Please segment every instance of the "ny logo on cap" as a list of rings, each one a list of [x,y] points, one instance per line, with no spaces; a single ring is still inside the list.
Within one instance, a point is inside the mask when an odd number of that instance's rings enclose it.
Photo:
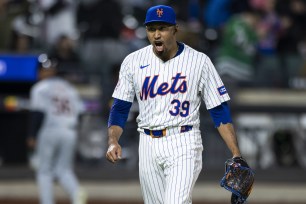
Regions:
[[[161,8],[162,9],[157,9],[156,13],[158,17],[161,17],[163,14],[163,9]]]

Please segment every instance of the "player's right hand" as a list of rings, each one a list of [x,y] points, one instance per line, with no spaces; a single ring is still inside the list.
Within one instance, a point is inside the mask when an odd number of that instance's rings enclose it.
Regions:
[[[121,147],[118,143],[116,144],[110,144],[107,151],[106,156],[107,160],[113,163],[115,163],[119,160],[121,159],[122,151]]]

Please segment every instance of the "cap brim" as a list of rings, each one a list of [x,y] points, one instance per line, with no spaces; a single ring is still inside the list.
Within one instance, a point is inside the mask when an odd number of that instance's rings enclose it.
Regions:
[[[176,23],[163,21],[156,20],[152,20],[152,21],[145,22],[144,25],[147,25],[151,23],[163,23],[172,25],[176,25]]]

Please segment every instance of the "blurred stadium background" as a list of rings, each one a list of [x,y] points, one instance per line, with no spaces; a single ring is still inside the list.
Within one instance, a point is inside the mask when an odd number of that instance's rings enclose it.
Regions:
[[[178,23],[180,27],[179,40],[207,54],[212,60],[223,77],[232,98],[230,105],[242,153],[256,173],[256,180],[253,192],[249,199],[249,204],[270,203],[306,204],[306,34],[305,30],[306,14],[306,0],[179,0],[175,1],[157,0],[0,0],[0,203],[37,203],[37,189],[35,182],[34,170],[30,167],[29,156],[25,141],[28,125],[28,108],[29,90],[36,81],[37,56],[44,52],[58,61],[61,69],[70,73],[71,79],[80,92],[87,110],[81,122],[75,169],[84,187],[88,192],[90,203],[142,203],[138,180],[137,153],[138,137],[135,120],[138,110],[137,103],[133,104],[121,143],[124,148],[124,160],[117,165],[111,165],[105,161],[107,121],[112,92],[121,62],[127,54],[148,44],[143,23],[146,9],[152,5],[165,4],[173,6],[177,12]],[[218,135],[206,110],[202,107],[201,125],[204,147],[203,157],[204,167],[194,191],[194,203],[229,203],[230,194],[219,186],[219,182],[224,172],[224,162],[230,155],[222,140]],[[67,203],[67,198],[60,188],[56,187],[56,195],[60,203]],[[243,21],[251,16],[257,16],[254,22],[245,26]],[[234,65],[234,69],[223,69],[229,65]]]

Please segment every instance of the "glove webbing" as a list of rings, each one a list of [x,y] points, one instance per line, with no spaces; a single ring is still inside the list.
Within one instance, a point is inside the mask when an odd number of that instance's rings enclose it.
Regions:
[[[220,185],[226,189],[230,191],[236,195],[243,201],[245,201],[250,193],[252,189],[252,185],[251,185],[254,181],[254,173],[250,168],[241,166],[241,165],[236,163],[232,161],[227,161],[226,164],[226,169],[225,174],[221,181]]]

